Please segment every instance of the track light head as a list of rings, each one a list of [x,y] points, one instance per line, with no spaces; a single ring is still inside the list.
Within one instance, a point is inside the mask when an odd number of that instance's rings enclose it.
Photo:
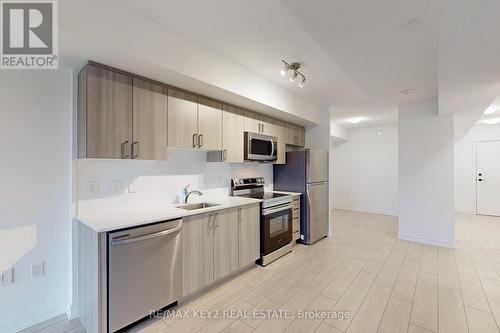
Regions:
[[[292,82],[296,81],[294,80],[298,77],[298,73],[295,69],[291,74],[289,78],[290,81]]]
[[[305,76],[302,75],[301,79],[298,85],[300,88],[304,87],[306,79]]]

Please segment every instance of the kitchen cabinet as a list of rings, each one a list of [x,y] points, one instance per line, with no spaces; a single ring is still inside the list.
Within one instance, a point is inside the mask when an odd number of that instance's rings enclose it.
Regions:
[[[187,295],[206,286],[214,281],[214,242],[213,219],[212,213],[190,216],[183,219],[183,295]]]
[[[177,90],[172,89],[168,89],[168,146],[180,148],[196,148],[198,145],[198,105],[197,96]]]
[[[93,65],[86,65],[79,74],[78,99],[78,149],[80,158],[103,158],[118,159],[131,157],[132,133],[132,77],[128,75]]]
[[[222,141],[223,147],[223,161],[230,163],[244,163],[244,139],[243,141],[244,123],[243,110],[235,107],[224,105],[223,110],[222,129],[223,127],[223,137]]]
[[[301,126],[289,123],[287,126],[287,139],[286,144],[294,145],[299,146],[305,146],[305,129]]]
[[[213,255],[214,257],[214,281],[218,280],[234,272],[238,269],[238,240],[239,236],[238,227],[238,208],[232,208],[213,213],[214,245]]]
[[[238,208],[239,212],[239,268],[242,268],[256,261],[260,256],[260,208],[259,204],[254,204],[241,207]]]
[[[272,118],[250,111],[244,111],[244,131],[272,136],[274,131],[273,127],[273,122]]]
[[[274,133],[273,135],[278,138],[278,155],[275,164],[286,164],[286,151],[287,129],[287,125],[284,121],[276,120],[274,122]]]
[[[168,117],[167,112],[167,108],[168,100],[166,87],[144,80],[133,78],[133,140],[131,150],[132,158],[136,159],[151,160],[162,160],[166,159],[167,149],[167,121]]]
[[[223,119],[222,104],[205,98],[200,97],[198,101],[198,148],[205,149],[218,150],[222,150],[222,133]]]

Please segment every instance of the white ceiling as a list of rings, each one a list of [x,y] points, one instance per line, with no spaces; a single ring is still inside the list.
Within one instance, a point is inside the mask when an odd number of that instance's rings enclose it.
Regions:
[[[356,116],[364,119],[357,127],[397,123],[397,106],[401,103],[428,98],[439,97],[440,113],[476,112],[478,117],[500,92],[500,39],[497,35],[500,30],[500,21],[496,17],[500,10],[500,0],[483,0],[480,6],[469,0],[379,0],[375,1],[357,0],[213,0],[209,1],[189,0],[108,0],[106,4],[113,4],[117,18],[124,9],[160,27],[160,31],[170,31],[210,50],[215,54],[316,105],[332,107],[334,118],[341,124],[346,124],[345,119]],[[303,64],[302,71],[308,78],[304,89],[280,75],[281,59],[291,62],[298,61]],[[82,24],[90,19],[74,7],[70,26]],[[215,63],[206,58],[206,65],[215,75],[225,70],[226,62]],[[137,36],[143,31],[146,39],[148,31],[142,24],[132,26]],[[406,22],[417,19],[421,24],[410,30]],[[184,54],[186,58],[200,60],[201,54]],[[95,8],[101,7],[98,0],[86,0],[85,4],[92,2]],[[71,7],[84,6],[78,1],[71,1]],[[404,95],[399,92],[412,88],[412,94]]]

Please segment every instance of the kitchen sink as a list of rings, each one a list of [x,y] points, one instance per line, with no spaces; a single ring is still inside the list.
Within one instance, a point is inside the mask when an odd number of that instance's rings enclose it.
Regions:
[[[204,203],[199,203],[187,204],[178,206],[178,208],[180,208],[186,210],[194,210],[212,207],[218,206],[221,204],[202,202]]]

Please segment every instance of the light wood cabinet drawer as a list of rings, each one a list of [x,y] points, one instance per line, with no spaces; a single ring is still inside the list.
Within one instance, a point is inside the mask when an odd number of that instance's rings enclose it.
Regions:
[[[299,209],[300,207],[300,200],[298,199],[294,199],[292,202],[292,206],[293,210]]]
[[[300,239],[300,232],[298,231],[296,232],[294,232],[292,236],[292,241],[296,241],[296,240]]]

